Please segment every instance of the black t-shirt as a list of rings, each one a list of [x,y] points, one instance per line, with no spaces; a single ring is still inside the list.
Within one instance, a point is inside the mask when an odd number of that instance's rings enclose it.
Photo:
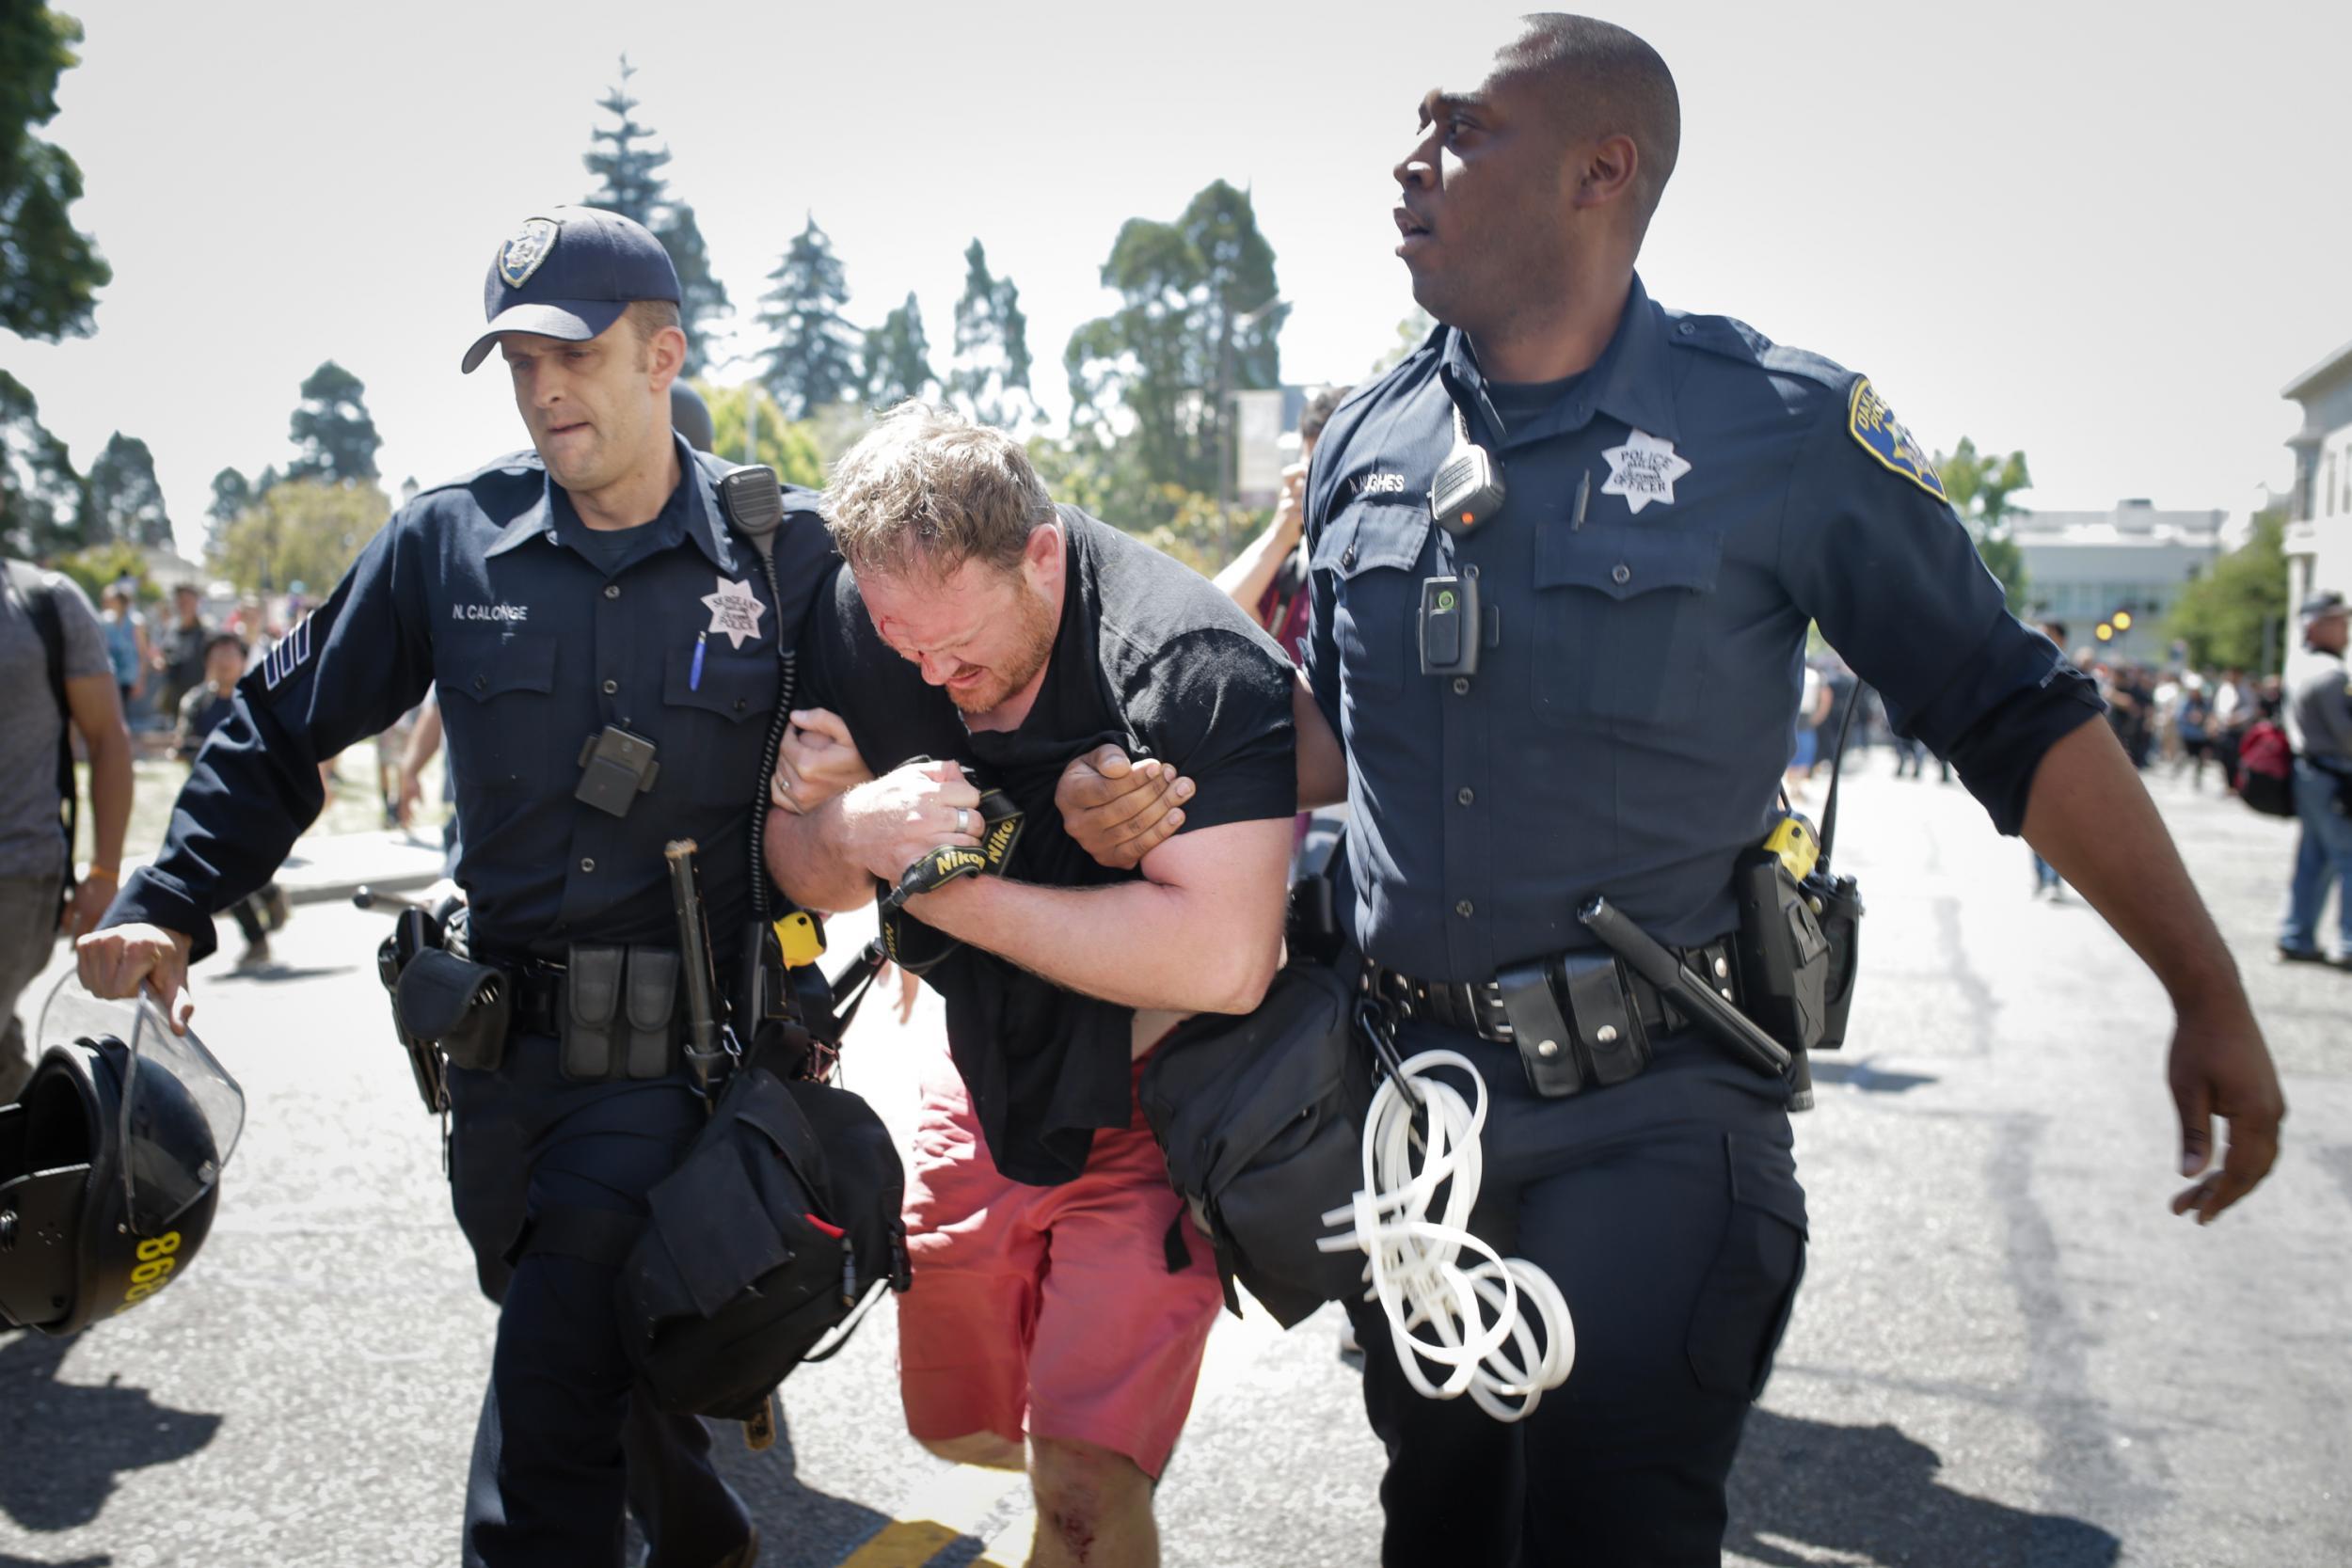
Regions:
[[[1290,664],[1280,649],[1215,586],[1187,567],[1071,506],[1060,507],[1068,566],[1062,614],[1046,673],[1027,719],[1012,731],[971,733],[948,697],[875,633],[850,572],[841,570],[812,613],[802,654],[803,703],[840,713],[868,768],[879,776],[918,757],[957,760],[1010,796],[1026,816],[1008,876],[1046,886],[1095,886],[1136,876],[1101,867],[1064,832],[1052,793],[1069,760],[1104,740],[1171,763],[1198,784],[1182,832],[1247,820],[1288,818],[1296,809]],[[1131,1009],[1067,991],[993,956],[964,945],[930,968],[925,978],[946,998],[948,1041],[999,1170],[1013,1180],[1043,1185],[1071,1180],[1084,1167],[1094,1128],[1129,1125]]]

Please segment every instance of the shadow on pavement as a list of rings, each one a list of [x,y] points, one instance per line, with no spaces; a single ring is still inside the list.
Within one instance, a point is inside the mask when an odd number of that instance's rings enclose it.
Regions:
[[[1834,1060],[1819,1052],[1809,1056],[1809,1066],[1815,1082],[1837,1084],[1873,1093],[1899,1093],[1938,1082],[1936,1076],[1930,1074],[1878,1070],[1867,1059]]]
[[[0,1512],[29,1531],[56,1531],[87,1525],[100,1514],[121,1472],[180,1461],[208,1445],[220,1427],[220,1416],[180,1411],[158,1405],[146,1389],[117,1385],[81,1386],[57,1381],[56,1373],[75,1341],[25,1332],[0,1340],[0,1452],[10,1456],[0,1467]],[[110,1559],[86,1559],[69,1568],[85,1568]]]
[[[1730,1484],[1725,1550],[1777,1568],[1804,1568],[1827,1551],[1883,1568],[1967,1563],[2032,1563],[2038,1568],[2109,1568],[2120,1560],[2121,1543],[2115,1535],[2081,1519],[2032,1513],[1951,1490],[1935,1480],[1942,1462],[1936,1452],[1889,1425],[1849,1427],[1793,1418],[1760,1408],[1752,1410]]]
[[[209,985],[286,982],[350,973],[353,965],[300,966],[271,961],[246,968],[230,968],[198,974],[198,978]]]
[[[891,1521],[889,1514],[811,1489],[799,1482],[788,1410],[771,1447],[757,1453],[745,1449],[738,1423],[711,1421],[713,1462],[718,1472],[741,1497],[762,1537],[761,1568],[832,1568]],[[633,1518],[628,1522],[626,1561],[635,1562],[644,1544]],[[0,1568],[12,1567],[3,1559]]]

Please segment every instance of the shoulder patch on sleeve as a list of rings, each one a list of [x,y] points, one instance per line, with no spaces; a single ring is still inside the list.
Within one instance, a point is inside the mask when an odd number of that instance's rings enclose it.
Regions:
[[[1885,467],[1907,478],[1941,500],[1949,499],[1925,450],[1898,420],[1890,406],[1876,392],[1867,376],[1856,380],[1850,397],[1849,431],[1855,440]]]

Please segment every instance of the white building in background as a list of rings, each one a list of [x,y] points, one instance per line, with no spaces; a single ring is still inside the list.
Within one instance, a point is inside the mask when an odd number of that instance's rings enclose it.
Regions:
[[[2132,623],[2103,646],[2118,659],[2153,665],[2169,663],[2169,641],[2163,628],[2183,588],[2207,571],[2221,552],[2220,533],[2228,515],[2223,511],[2160,511],[2149,499],[2124,499],[2109,512],[2034,511],[2014,518],[2010,533],[2022,555],[2029,620],[2056,620],[2066,624],[2070,649],[2102,648],[2095,629],[2124,610]]]
[[[2352,344],[2347,344],[2286,386],[2280,395],[2302,405],[2303,427],[2287,442],[2295,456],[2295,477],[2289,493],[2290,517],[2283,539],[2288,561],[2290,610],[2313,592],[2334,589],[2352,596]]]
[[[2283,536],[2288,579],[2284,679],[2290,691],[2305,678],[2315,657],[2303,653],[2296,610],[2312,593],[2332,589],[2352,597],[2352,344],[2346,344],[2283,388],[2281,395],[2301,404],[2303,424],[2288,443],[2295,457],[2295,476],[2288,493],[2289,519]]]

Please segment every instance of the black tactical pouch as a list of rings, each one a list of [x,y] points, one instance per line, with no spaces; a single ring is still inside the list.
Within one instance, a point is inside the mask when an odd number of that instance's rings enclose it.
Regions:
[[[1733,881],[1740,919],[1734,942],[1740,966],[1741,1006],[1759,1026],[1790,1051],[1803,1052],[1820,1047],[1827,1036],[1831,948],[1816,912],[1810,877],[1804,888],[1791,879],[1777,852],[1758,847],[1743,853],[1735,865]],[[1846,991],[1850,999],[1851,975],[1849,969]]]
[[[497,968],[469,961],[434,947],[418,951],[400,971],[393,999],[400,1029],[416,1039],[437,1043],[450,1065],[472,1070],[494,1070],[502,1063],[512,1005],[505,975]]]
[[[567,956],[560,1061],[564,1078],[576,1082],[660,1078],[675,1063],[678,1036],[677,999],[680,969],[678,954],[669,949],[573,946]]]

